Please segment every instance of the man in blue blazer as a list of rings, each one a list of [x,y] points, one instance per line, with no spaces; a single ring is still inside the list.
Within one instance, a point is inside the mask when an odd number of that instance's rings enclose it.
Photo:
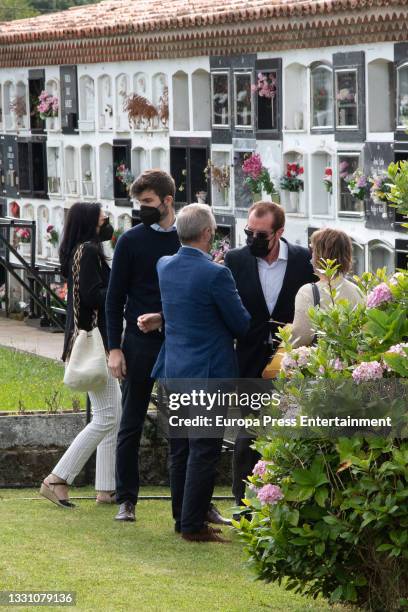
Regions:
[[[226,379],[238,377],[238,365],[234,347],[234,339],[245,335],[249,327],[250,317],[239,296],[230,269],[213,262],[209,253],[217,225],[209,205],[192,204],[182,209],[177,218],[177,229],[182,246],[176,255],[162,257],[157,265],[165,326],[165,339],[152,373],[153,377],[163,379]],[[222,439],[190,437],[170,440],[170,476],[173,512],[176,531],[180,531],[184,540],[225,542],[205,521],[213,492],[216,466],[222,448]]]

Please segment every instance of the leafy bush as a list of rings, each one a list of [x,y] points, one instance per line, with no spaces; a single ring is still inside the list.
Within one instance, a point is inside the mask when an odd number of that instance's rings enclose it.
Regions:
[[[252,520],[242,519],[236,524],[249,556],[249,562],[261,580],[283,583],[287,589],[316,597],[321,594],[332,602],[349,601],[372,610],[389,611],[402,609],[408,601],[408,442],[375,438],[340,438],[337,442],[316,440],[286,440],[260,441],[255,445],[263,457],[250,477],[246,505],[252,510]],[[273,484],[275,498],[267,498]],[[275,494],[279,487],[281,495]]]
[[[286,588],[316,597],[321,594],[332,602],[351,602],[371,610],[392,611],[408,606],[408,440],[361,436],[317,439],[313,429],[313,439],[260,439],[255,445],[263,457],[248,480],[246,505],[250,510],[253,518],[235,523],[245,544],[252,565],[261,580],[284,582]],[[339,300],[333,280],[337,267],[334,261],[322,262],[322,269],[329,279],[328,288],[331,304],[327,309],[312,308],[309,312],[317,337],[316,346],[292,348],[290,329],[283,329],[280,334],[287,352],[282,361],[283,370],[276,384],[283,397],[285,416],[291,413],[347,415],[364,408],[369,416],[376,416],[379,409],[392,409],[406,420],[408,365],[408,271],[400,271],[388,279],[384,269],[355,279],[365,297],[364,302],[354,307],[345,300]]]

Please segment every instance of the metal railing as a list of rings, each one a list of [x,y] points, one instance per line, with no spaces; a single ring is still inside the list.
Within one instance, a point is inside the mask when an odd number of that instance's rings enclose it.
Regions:
[[[36,221],[6,217],[0,217],[0,265],[7,271],[5,282],[5,293],[6,315],[8,316],[10,311],[9,294],[9,279],[8,274],[13,277],[16,281],[30,296],[30,315],[43,314],[57,329],[64,330],[64,325],[61,321],[61,316],[66,316],[66,305],[50,286],[49,278],[60,274],[59,265],[51,265],[46,263],[36,264]],[[14,232],[19,229],[28,229],[31,233],[30,256],[28,261],[18,250],[13,242]],[[21,270],[25,272],[24,276],[20,274]]]

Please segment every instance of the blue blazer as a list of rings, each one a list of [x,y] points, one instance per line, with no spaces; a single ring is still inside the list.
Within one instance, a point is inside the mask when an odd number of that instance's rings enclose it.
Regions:
[[[152,373],[153,378],[238,378],[238,367],[234,347],[234,338],[243,336],[249,329],[250,317],[239,296],[231,273],[229,269],[212,261],[200,250],[182,246],[176,255],[162,257],[158,262],[157,266],[165,327],[165,339]]]

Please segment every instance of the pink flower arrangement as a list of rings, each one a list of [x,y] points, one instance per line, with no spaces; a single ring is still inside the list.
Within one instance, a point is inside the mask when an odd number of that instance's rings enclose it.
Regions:
[[[387,284],[384,282],[376,286],[367,296],[367,300],[366,302],[367,308],[375,308],[384,303],[392,301],[393,296]]]
[[[253,153],[243,161],[242,168],[243,173],[254,180],[257,180],[260,176],[262,172],[263,168],[261,158],[259,154]]]
[[[362,382],[383,378],[383,366],[377,361],[373,361],[369,362],[363,362],[356,367],[352,373],[353,380],[358,384]]]
[[[31,234],[30,230],[22,228],[16,231],[16,236],[21,243],[30,243],[31,241]]]
[[[45,119],[51,117],[56,117],[58,114],[59,105],[59,101],[57,97],[51,94],[44,89],[39,96],[39,103],[37,107],[37,111],[39,112],[41,119]]]
[[[272,99],[276,96],[276,78],[273,73],[265,74],[259,71],[257,79],[257,84],[251,86],[251,91],[255,93],[258,92],[258,96]]]
[[[279,501],[284,497],[283,493],[279,486],[270,484],[267,484],[260,489],[257,494],[258,499],[260,500],[262,504],[275,504]]]
[[[246,156],[243,162],[242,167],[243,174],[246,175],[245,183],[251,191],[253,193],[261,193],[263,190],[270,195],[276,194],[276,191],[268,170],[263,165],[260,155],[256,153],[251,154]]]

